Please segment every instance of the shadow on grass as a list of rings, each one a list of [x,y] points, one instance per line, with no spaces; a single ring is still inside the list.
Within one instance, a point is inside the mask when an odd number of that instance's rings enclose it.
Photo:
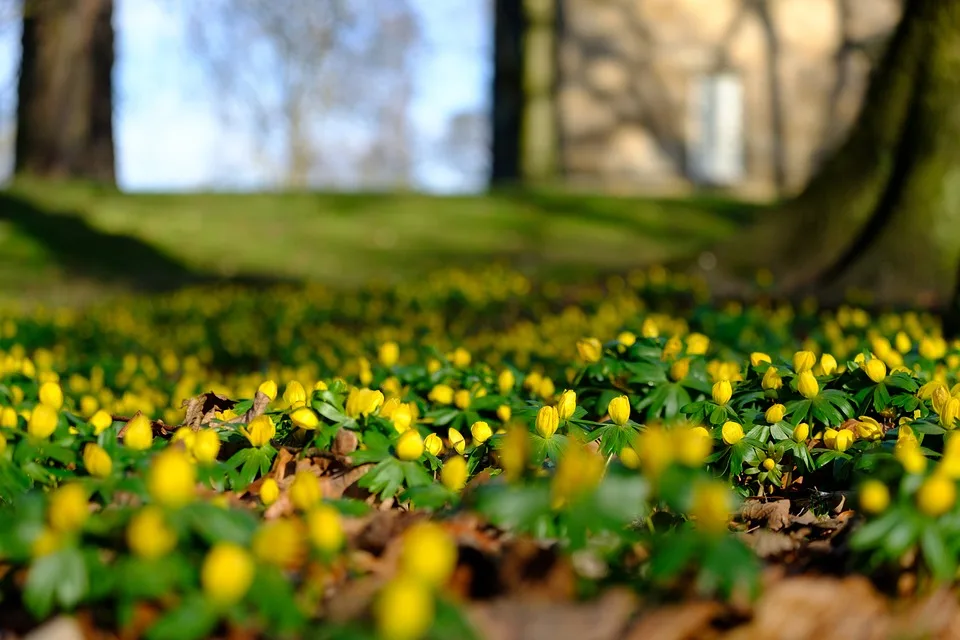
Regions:
[[[157,292],[173,290],[185,286],[205,284],[235,284],[251,286],[265,286],[293,281],[255,274],[243,274],[230,277],[194,270],[153,246],[133,237],[109,233],[92,227],[82,216],[73,213],[48,211],[21,197],[8,193],[0,193],[0,222],[9,222],[22,234],[33,239],[49,253],[50,258],[71,278],[87,278],[140,291]]]

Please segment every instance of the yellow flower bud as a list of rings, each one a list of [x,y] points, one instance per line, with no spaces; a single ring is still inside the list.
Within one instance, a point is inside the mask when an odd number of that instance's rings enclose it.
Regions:
[[[293,411],[290,415],[291,422],[299,428],[307,430],[315,430],[319,424],[319,419],[316,413],[310,407],[302,406]]]
[[[894,448],[894,455],[907,473],[916,475],[923,473],[927,465],[927,459],[920,450],[919,446],[915,438],[906,438],[902,440],[898,439],[898,443]]]
[[[648,317],[643,322],[641,326],[641,335],[645,338],[655,338],[659,337],[660,333],[656,323],[652,318]]]
[[[917,492],[916,497],[917,507],[922,513],[931,517],[939,517],[952,509],[956,501],[956,485],[955,481],[941,475],[936,474],[924,480]]]
[[[948,390],[941,382],[938,386],[934,387],[931,393],[931,403],[934,410],[938,415],[941,415],[946,404],[951,397]]]
[[[201,463],[211,463],[216,460],[220,450],[221,442],[218,433],[213,429],[208,428],[196,432],[193,445],[190,450],[195,459]]]
[[[458,553],[456,541],[442,526],[434,522],[422,521],[411,526],[403,534],[399,565],[401,573],[414,577],[433,587],[440,587],[448,581],[456,566]]]
[[[438,384],[432,388],[427,397],[430,401],[440,405],[448,405],[453,404],[455,392],[449,385],[443,384]]]
[[[866,416],[860,416],[857,425],[857,435],[861,438],[871,441],[879,440],[883,434],[883,427],[873,418]]]
[[[266,506],[273,504],[279,498],[279,487],[275,479],[271,478],[265,478],[260,487],[259,495],[262,503]]]
[[[955,427],[955,423],[957,418],[960,413],[960,399],[952,397],[943,404],[943,406],[940,415],[940,422],[943,427],[947,429],[951,429]]]
[[[295,380],[288,383],[284,391],[283,399],[290,407],[295,409],[305,405],[306,401],[306,392],[302,384],[298,381]]]
[[[834,356],[828,353],[824,353],[821,357],[820,362],[824,375],[831,375],[838,369],[838,364]]]
[[[526,468],[528,460],[528,452],[530,437],[526,427],[514,426],[508,429],[499,451],[499,463],[508,481],[512,482],[518,479]]]
[[[143,559],[155,559],[165,556],[177,545],[177,534],[166,522],[162,509],[154,505],[147,505],[134,514],[127,525],[125,532],[127,545],[133,554]]]
[[[89,474],[95,477],[104,478],[110,475],[112,468],[112,461],[108,453],[102,447],[95,443],[89,443],[84,447],[83,454],[83,458],[84,466]]]
[[[146,450],[150,448],[153,442],[153,431],[151,422],[146,416],[138,412],[128,423],[124,432],[123,441],[124,446],[130,449],[140,451]]]
[[[468,475],[467,464],[466,459],[460,456],[455,456],[446,460],[441,468],[440,479],[442,484],[452,491],[459,491],[463,489],[466,483]]]
[[[559,415],[555,407],[544,405],[538,412],[535,423],[535,427],[539,435],[545,438],[550,438],[557,431],[559,424]]]
[[[888,508],[890,501],[890,492],[886,485],[878,480],[874,479],[870,479],[861,484],[859,495],[859,505],[864,512],[871,514],[879,514],[883,512]]]
[[[625,347],[629,347],[633,346],[636,342],[636,335],[629,331],[625,331],[620,333],[617,337],[617,342],[621,345]]]
[[[772,359],[768,354],[761,352],[754,352],[749,355],[750,362],[753,367],[759,367],[763,363],[772,363]]]
[[[493,435],[493,431],[487,422],[483,421],[476,421],[471,426],[471,433],[474,443],[479,445],[485,442]]]
[[[673,448],[677,459],[680,463],[690,467],[700,467],[712,451],[713,441],[708,431],[702,426],[695,427],[681,427],[670,432],[674,439]]]
[[[686,341],[687,347],[686,351],[688,355],[703,355],[707,353],[709,347],[710,341],[708,337],[699,333],[692,333],[687,336]]]
[[[766,390],[779,390],[782,386],[782,378],[778,373],[776,367],[770,366],[765,373],[761,382],[762,388]]]
[[[805,371],[810,371],[816,363],[816,357],[814,353],[810,351],[802,350],[795,353],[793,357],[793,363],[795,372],[799,374]]]
[[[19,419],[16,410],[11,407],[3,407],[0,411],[0,427],[4,428],[15,429],[18,425]]]
[[[723,483],[718,481],[701,481],[694,485],[690,515],[696,524],[697,528],[713,535],[718,535],[728,531],[731,509],[731,497],[729,488]]]
[[[343,546],[345,538],[340,514],[332,505],[321,503],[308,510],[306,521],[308,534],[313,545],[323,553],[332,553],[337,551]]]
[[[675,381],[680,381],[686,378],[689,372],[690,366],[690,362],[689,358],[684,358],[677,360],[671,365],[669,373],[671,379]]]
[[[295,569],[302,563],[306,553],[305,537],[302,523],[298,520],[290,518],[280,518],[263,523],[254,534],[251,543],[251,550],[256,559],[264,563],[284,569]]]
[[[776,466],[776,461],[771,458],[765,458],[762,462],[762,466],[765,471],[772,471]]]
[[[347,397],[345,409],[348,417],[356,419],[362,416],[366,417],[378,409],[384,401],[384,397],[382,392],[378,390],[364,389],[355,389],[351,390]]]
[[[873,358],[867,361],[866,361],[863,367],[869,379],[876,383],[879,383],[884,381],[887,375],[887,368],[883,361],[877,358]]]
[[[94,413],[94,414],[89,420],[89,424],[94,427],[94,434],[98,435],[108,428],[113,425],[113,420],[110,414],[101,409]]]
[[[612,399],[608,405],[608,413],[612,421],[619,426],[625,426],[630,418],[631,408],[629,399],[625,394]]]
[[[512,416],[512,411],[510,405],[500,405],[497,409],[496,413],[499,420],[504,423],[509,422]]]
[[[271,401],[275,400],[278,392],[278,388],[276,382],[272,380],[267,380],[260,384],[257,390],[259,393],[263,393]]]
[[[425,448],[423,440],[419,432],[415,429],[410,429],[399,436],[395,446],[397,458],[404,461],[417,460],[422,456]]]
[[[160,505],[175,508],[182,506],[192,501],[195,496],[196,470],[187,453],[177,447],[168,447],[155,456],[147,473],[147,490],[153,500]]]
[[[80,484],[72,483],[61,486],[50,494],[47,513],[48,522],[54,531],[62,533],[70,533],[79,530],[87,520],[90,512],[87,492]]]
[[[834,442],[833,448],[841,452],[846,451],[853,444],[855,436],[853,432],[848,429],[842,429],[837,432]]]
[[[585,363],[592,364],[601,360],[603,348],[602,343],[596,338],[591,337],[582,339],[576,342],[576,346],[579,356]]]
[[[46,382],[40,386],[39,393],[39,398],[41,403],[55,410],[59,410],[63,404],[63,393],[59,384],[55,382]]]
[[[396,342],[388,341],[381,345],[378,352],[379,363],[385,367],[390,368],[396,365],[399,359],[399,346]]]
[[[734,445],[740,441],[744,436],[743,426],[738,423],[731,421],[726,421],[721,428],[722,441],[728,445]]]
[[[805,370],[799,374],[797,382],[797,391],[805,398],[812,399],[818,396],[820,391],[818,382],[810,370]]]
[[[59,419],[59,415],[57,410],[45,404],[38,404],[31,413],[28,422],[27,429],[28,433],[32,438],[39,439],[46,439],[50,437],[56,429]]]
[[[435,604],[433,595],[428,585],[417,579],[401,574],[390,580],[383,588],[374,602],[373,613],[379,637],[385,640],[412,640],[423,637],[432,626],[435,615]]]
[[[640,457],[634,448],[627,446],[620,451],[619,457],[622,464],[629,469],[639,469],[641,462]]]
[[[510,369],[503,369],[498,377],[498,388],[501,395],[506,395],[510,393],[515,385],[516,379],[513,373]]]
[[[267,414],[261,414],[250,421],[246,428],[239,431],[247,438],[251,445],[258,448],[267,445],[276,434],[276,427],[272,419]]]
[[[424,440],[424,446],[427,452],[434,456],[438,456],[443,450],[443,444],[441,439],[436,433],[430,433]]]
[[[451,360],[454,367],[459,369],[466,368],[471,363],[472,357],[469,351],[461,347],[454,350]]]
[[[557,409],[559,420],[568,420],[573,414],[576,408],[577,397],[575,391],[571,390],[565,390],[561,395],[558,403],[557,404]]]
[[[292,504],[299,510],[306,512],[319,503],[322,497],[322,490],[318,477],[307,471],[300,471],[295,474],[294,479],[289,489],[289,494]]]
[[[732,396],[732,386],[730,382],[724,379],[714,383],[711,393],[714,402],[722,406],[727,404],[730,400]]]
[[[456,407],[462,410],[467,410],[471,403],[471,395],[469,391],[464,389],[462,389],[455,392],[454,397],[454,403]]]
[[[912,346],[909,336],[903,331],[899,331],[895,337],[895,346],[898,352],[905,354],[911,350]]]
[[[390,419],[398,433],[403,433],[411,428],[413,420],[413,416],[410,404],[402,404],[395,409]]]
[[[457,430],[452,427],[448,429],[448,439],[452,448],[459,454],[463,455],[466,445],[464,436]]]
[[[255,569],[252,557],[245,549],[233,543],[219,542],[207,553],[201,568],[201,583],[204,593],[210,601],[218,605],[227,606],[239,602],[247,593],[253,581]]]
[[[765,413],[765,419],[770,424],[774,424],[783,420],[785,413],[785,405],[777,403],[768,408]]]
[[[799,423],[793,430],[792,435],[792,439],[796,442],[805,442],[809,436],[810,430],[808,423]]]

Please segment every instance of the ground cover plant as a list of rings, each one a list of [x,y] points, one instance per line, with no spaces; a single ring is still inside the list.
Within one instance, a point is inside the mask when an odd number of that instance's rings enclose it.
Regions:
[[[0,313],[0,627],[19,634],[66,613],[87,636],[168,638],[235,637],[411,638],[426,637],[730,637],[880,637],[947,637],[959,619],[951,592],[960,551],[960,439],[953,437],[960,409],[960,342],[943,338],[935,317],[921,313],[872,313],[851,306],[823,312],[811,301],[795,307],[759,296],[753,304],[715,304],[697,280],[655,267],[598,283],[564,287],[500,268],[471,272],[448,269],[413,283],[338,292],[320,287],[191,289],[160,296],[133,296],[84,309],[40,308]]]

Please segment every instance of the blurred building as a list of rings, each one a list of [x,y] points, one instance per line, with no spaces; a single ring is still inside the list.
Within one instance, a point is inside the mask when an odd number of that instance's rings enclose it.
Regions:
[[[766,197],[800,188],[823,156],[840,141],[859,111],[869,74],[899,18],[902,0],[524,0],[520,70],[514,73],[521,96],[516,128],[520,133],[518,171],[536,179],[558,174],[571,186],[592,189],[679,193],[697,185],[723,187],[738,195]],[[504,99],[503,48],[510,41],[502,16],[498,16],[498,99]],[[494,129],[497,136],[498,118],[495,105]]]

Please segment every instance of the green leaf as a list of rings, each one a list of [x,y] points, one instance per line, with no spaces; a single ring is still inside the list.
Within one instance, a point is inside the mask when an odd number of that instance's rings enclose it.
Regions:
[[[23,600],[29,611],[38,619],[46,618],[53,610],[55,606],[68,610],[81,602],[89,588],[87,568],[82,555],[77,548],[70,547],[39,558],[30,566],[23,594]]]
[[[259,565],[251,591],[256,595],[253,599],[256,607],[270,623],[277,633],[284,634],[295,631],[306,622],[306,615],[298,608],[296,594],[290,581],[286,579],[280,570],[271,566]]]
[[[372,493],[377,494],[383,499],[395,496],[404,482],[404,470],[400,465],[400,461],[392,457],[388,457],[369,470],[358,482],[359,486],[367,489]]]
[[[257,526],[257,520],[250,512],[224,509],[211,504],[198,502],[184,508],[191,526],[197,533],[211,544],[221,541],[226,541],[244,545],[248,544]]]
[[[170,611],[149,628],[145,637],[149,640],[199,640],[209,635],[213,630],[218,620],[218,615],[205,601],[198,593],[182,601],[180,605]]]
[[[942,534],[938,527],[932,525],[924,527],[921,537],[920,544],[924,559],[928,567],[937,580],[943,582],[951,580],[955,576],[957,565],[955,556],[949,552]]]

